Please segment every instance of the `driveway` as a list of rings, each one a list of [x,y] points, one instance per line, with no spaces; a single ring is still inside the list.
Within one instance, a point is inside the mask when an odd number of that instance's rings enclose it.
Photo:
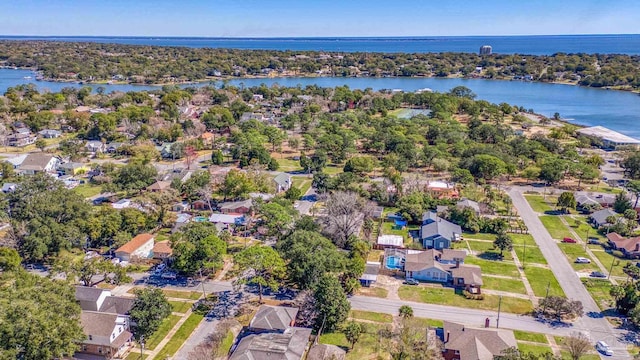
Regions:
[[[531,208],[523,195],[523,188],[513,187],[508,192],[516,209],[536,242],[563,290],[568,297],[582,302],[585,315],[574,324],[576,328],[586,329],[590,333],[593,341],[604,340],[611,346],[615,354],[613,358],[626,359],[630,357],[624,344],[617,340],[623,337],[625,332],[613,328],[607,320],[600,315],[601,311],[586,289],[563,253],[543,225],[538,216]]]

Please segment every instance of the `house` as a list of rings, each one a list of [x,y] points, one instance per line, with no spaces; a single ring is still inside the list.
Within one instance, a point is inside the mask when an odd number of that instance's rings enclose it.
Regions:
[[[35,143],[37,137],[31,133],[29,129],[25,128],[18,128],[13,134],[8,137],[7,142],[8,146],[17,147],[23,147]]]
[[[418,233],[419,239],[425,248],[445,249],[450,248],[453,241],[457,241],[461,240],[462,230],[460,226],[439,217],[436,212],[426,212],[423,216],[422,224]]]
[[[249,324],[249,328],[253,331],[285,332],[285,330],[295,326],[295,322],[298,312],[298,308],[292,307],[275,306],[267,305],[261,305]]]
[[[276,193],[279,193],[287,191],[291,186],[292,184],[291,176],[289,174],[285,173],[280,173],[272,180],[275,184]]]
[[[88,141],[85,145],[85,147],[89,152],[94,153],[101,153],[105,152],[106,148],[105,143],[104,145],[101,141],[91,140],[93,141]]]
[[[446,261],[443,257],[444,252],[432,249],[431,250],[409,253],[406,254],[404,262],[404,269],[406,277],[424,281],[432,281],[444,283],[450,282],[452,279],[450,272],[451,268],[457,263],[450,263],[456,259],[458,264],[463,263],[466,256],[466,252],[461,250],[455,250],[445,249],[447,252]]]
[[[55,172],[60,162],[58,158],[50,154],[42,153],[30,153],[24,160],[20,165],[17,170],[20,174],[31,175],[42,172],[53,173]]]
[[[172,233],[177,231],[182,227],[191,221],[192,217],[190,214],[183,213],[179,213],[177,216],[176,221],[172,229]]]
[[[210,206],[208,201],[202,200],[197,200],[193,202],[192,205],[193,210],[210,210]]]
[[[640,237],[625,238],[614,232],[607,234],[608,244],[615,250],[621,251],[625,257],[630,258],[640,258]]]
[[[132,334],[129,330],[129,323],[125,316],[117,314],[88,311],[81,311],[80,323],[87,338],[80,344],[79,353],[101,356],[107,359],[117,358],[121,358],[129,351],[132,346]]]
[[[612,207],[615,201],[616,195],[610,194],[579,191],[575,193],[576,202],[579,207],[583,205],[593,204],[596,203],[603,207]]]
[[[461,324],[445,321],[442,329],[438,329],[437,333],[442,341],[444,349],[442,353],[445,360],[464,360],[468,359],[481,360],[492,360],[497,356],[501,355],[505,349],[518,347],[513,331],[504,329],[484,328],[471,327]]]
[[[122,261],[130,261],[136,258],[151,258],[153,253],[154,241],[154,236],[148,233],[144,233],[136,236],[131,240],[116,250],[115,253],[116,258]]]
[[[404,248],[404,237],[400,235],[382,235],[378,237],[377,242],[375,246],[376,249],[395,248]]]
[[[461,210],[465,208],[469,208],[473,210],[476,214],[476,215],[480,215],[481,211],[480,206],[478,202],[463,198],[457,202],[455,206],[459,209]]]
[[[251,199],[250,199],[240,201],[220,203],[219,208],[220,212],[227,214],[233,213],[240,214],[247,214],[251,212],[252,207],[253,203]]]
[[[577,195],[576,198],[577,209],[580,211],[585,212],[590,212],[595,208],[600,208],[601,204],[590,196],[585,194],[581,194],[583,195]]]
[[[242,214],[236,214],[230,213],[224,214],[218,213],[214,213],[209,217],[209,221],[216,224],[223,224],[228,226],[231,225],[240,225],[244,224],[245,220],[245,216]]]
[[[73,175],[84,174],[91,170],[90,169],[89,164],[85,164],[77,162],[69,162],[67,163],[62,164],[57,168],[65,175]]]
[[[291,327],[280,333],[266,333],[252,334],[242,338],[233,351],[229,359],[232,360],[301,360],[303,357],[308,347],[312,329],[295,327]]]
[[[424,189],[435,198],[458,198],[459,196],[458,190],[455,188],[454,184],[449,183],[441,181],[429,181]]]
[[[576,131],[579,134],[598,139],[602,142],[602,149],[610,149],[614,150],[621,147],[630,147],[637,148],[640,144],[640,140],[628,136],[609,129],[601,126],[594,126],[580,129]]]
[[[184,201],[180,202],[179,202],[172,205],[171,210],[177,212],[187,211],[191,208],[188,202]]]
[[[122,314],[127,315],[133,306],[134,299],[131,298],[112,296],[110,290],[84,286],[76,286],[75,291],[75,297],[82,310]]]
[[[56,130],[49,129],[45,129],[38,132],[38,134],[43,138],[48,139],[59,138],[62,134],[60,131]]]
[[[115,209],[122,209],[131,207],[132,203],[130,199],[121,199],[111,204],[111,206]]]
[[[6,194],[6,193],[10,193],[15,191],[16,190],[18,185],[15,183],[4,183],[2,186],[2,187],[1,191]]]
[[[459,288],[463,288],[467,291],[473,294],[479,294],[481,286],[483,285],[481,269],[478,265],[469,265],[468,264],[456,266],[451,268],[450,273],[452,277],[453,282],[453,286]]]
[[[316,344],[311,347],[306,356],[306,360],[344,360],[346,355],[346,351],[335,345],[323,344]]]
[[[591,214],[589,217],[590,222],[595,226],[598,227],[604,226],[608,224],[607,219],[608,217],[612,216],[616,217],[618,215],[613,210],[609,209],[602,209],[604,210],[597,211]]]
[[[21,155],[16,155],[16,156],[4,159],[3,160],[13,165],[13,168],[16,169],[22,164],[29,154],[19,154]]]
[[[148,191],[155,192],[162,192],[170,188],[171,186],[171,182],[167,181],[156,181],[156,182],[146,188]]]
[[[124,144],[125,143],[120,142],[111,142],[106,145],[106,152],[112,154],[117,152]]]
[[[380,269],[380,262],[366,262],[365,269],[359,280],[362,286],[368,287],[377,281],[377,277]]]
[[[155,259],[162,260],[166,260],[171,257],[172,253],[172,249],[168,240],[164,241],[161,241],[154,244],[152,252],[153,254],[153,258]]]

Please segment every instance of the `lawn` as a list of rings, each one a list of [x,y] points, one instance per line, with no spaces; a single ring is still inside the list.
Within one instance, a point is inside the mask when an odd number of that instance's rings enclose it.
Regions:
[[[334,164],[329,164],[331,165],[327,165],[323,170],[324,173],[330,175],[335,175],[343,172],[343,166]]]
[[[488,289],[508,292],[513,293],[526,294],[526,290],[521,280],[510,279],[498,278],[487,276],[483,276],[483,287]]]
[[[378,358],[377,354],[381,349],[382,344],[379,339],[378,331],[388,326],[383,325],[379,326],[365,323],[363,325],[363,332],[352,350],[349,351],[346,355],[346,360],[361,360]],[[327,333],[320,336],[320,343],[336,345],[346,350],[349,348],[349,344],[344,335],[344,334],[336,332],[337,333]]]
[[[496,237],[496,235],[495,234],[485,233],[470,233],[466,232],[462,235],[464,239],[470,239],[485,240],[494,241]]]
[[[495,248],[492,242],[480,241],[473,241],[467,239],[467,242],[470,248],[479,256],[485,258],[498,259],[500,252],[500,250]],[[512,254],[507,249],[503,253],[503,260],[513,260]]]
[[[541,356],[547,353],[552,353],[552,349],[548,346],[536,345],[525,343],[518,343],[518,350],[519,350],[524,353],[530,353],[534,354],[538,356]]]
[[[85,198],[87,198],[100,194],[102,191],[102,186],[98,185],[83,184],[75,187],[73,190],[75,192],[79,195]]]
[[[557,281],[551,270],[544,268],[529,266],[525,268],[525,274],[536,296],[541,297],[545,297],[548,286],[549,288],[549,296],[565,296],[564,292]]]
[[[537,246],[532,236],[528,234],[509,234],[509,235],[513,241],[514,245],[521,245],[524,243],[528,246]]]
[[[602,235],[588,223],[586,217],[582,216],[573,216],[570,218],[566,218],[571,227],[581,238],[581,239],[586,241],[588,237],[597,239],[601,241],[606,240],[606,237]]]
[[[226,356],[229,352],[233,344],[234,340],[234,334],[232,331],[228,331],[224,338],[220,344],[219,347],[219,351],[216,353]]]
[[[306,193],[310,188],[312,184],[312,179],[308,178],[301,177],[295,176],[296,177],[292,177],[292,185],[300,189],[303,197]]]
[[[514,330],[514,334],[516,339],[517,340],[540,343],[544,344],[548,344],[547,338],[546,338],[545,334],[540,333],[526,332],[527,331]]]
[[[592,353],[588,354],[587,354],[580,357],[580,360],[600,360],[601,358],[598,354]],[[570,360],[572,359],[570,353],[566,350],[562,350],[561,353],[561,359],[566,360]]]
[[[401,230],[393,229],[394,223],[385,221],[384,223],[383,221],[380,231],[381,231],[381,235],[398,235],[403,236],[403,237],[406,243],[406,241],[408,236],[408,232],[405,228]]]
[[[615,303],[613,299],[610,294],[610,290],[613,285],[607,280],[602,280],[583,278],[582,282],[593,298],[598,305],[601,310],[606,310],[611,308],[615,306]]]
[[[566,237],[573,237],[569,231],[566,226],[562,223],[561,218],[557,216],[541,216],[540,219],[545,227],[549,232],[552,238],[560,240]]]
[[[160,326],[156,332],[145,342],[145,349],[154,350],[155,348],[175,325],[179,321],[181,317],[173,314],[167,318],[163,320]]]
[[[169,301],[172,307],[172,311],[174,312],[181,313],[185,313],[192,307],[192,303],[180,301]]]
[[[278,170],[280,171],[289,172],[298,171],[302,171],[303,169],[300,165],[300,161],[298,160],[294,160],[290,158],[277,158],[276,160],[279,166],[278,165]]]
[[[543,196],[537,195],[526,195],[525,197],[531,207],[535,212],[542,213],[553,210],[553,208],[545,201]],[[551,200],[551,198],[547,196],[547,200]]]
[[[403,300],[460,307],[489,310],[498,311],[499,296],[484,294],[484,300],[470,300],[461,295],[455,294],[453,289],[447,288],[430,288],[419,286],[400,286],[398,293],[399,297]],[[524,314],[530,312],[533,308],[531,301],[506,296],[502,298],[501,310],[505,312],[520,314]]]
[[[514,249],[521,263],[525,265],[530,263],[543,264],[547,264],[546,260],[538,247],[526,246],[526,250],[521,246],[515,245]]]
[[[393,323],[393,316],[389,314],[380,313],[367,311],[355,310],[350,311],[350,317],[354,319],[364,320],[382,323]]]
[[[373,287],[360,287],[362,288],[358,289],[358,294],[360,295],[374,297],[383,298],[387,298],[388,294],[388,290],[384,289],[385,288]]]
[[[623,272],[623,268],[628,260],[618,258],[608,253],[603,250],[592,250],[592,252],[599,260],[602,264],[607,270],[611,269],[612,264],[613,262],[613,267],[610,275],[616,276],[623,277],[627,277],[627,275]]]
[[[156,356],[155,359],[161,360],[170,357],[174,355],[198,325],[204,317],[203,315],[192,313],[187,319],[180,327],[169,341]]]
[[[162,289],[162,291],[165,295],[166,296],[170,298],[177,298],[184,299],[195,300],[199,299],[202,295],[203,294],[199,292],[187,291],[182,291],[176,290]]]
[[[574,262],[577,257],[582,257],[593,260],[587,253],[584,249],[584,245],[580,244],[560,243],[559,247],[567,257],[569,261],[572,265],[574,269],[579,270],[597,270],[597,266],[593,263],[589,264],[578,264]]]
[[[148,355],[143,355],[142,358],[138,348],[137,347],[138,351],[136,353],[136,348],[135,348],[131,350],[131,351],[127,356],[125,359],[126,360],[143,360],[148,358]]]
[[[520,275],[516,266],[512,263],[501,262],[501,261],[486,260],[474,257],[467,257],[464,263],[478,265],[481,267],[483,273],[489,274],[509,276],[510,277],[518,278]]]
[[[438,320],[426,318],[422,318],[414,317],[413,320],[414,321],[424,327],[442,328],[443,326],[443,322],[442,320]]]

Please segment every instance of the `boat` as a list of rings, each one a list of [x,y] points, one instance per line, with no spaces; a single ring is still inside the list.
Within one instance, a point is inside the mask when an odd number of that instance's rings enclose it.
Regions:
[[[33,78],[30,76],[24,76],[23,79],[27,79],[28,80]]]

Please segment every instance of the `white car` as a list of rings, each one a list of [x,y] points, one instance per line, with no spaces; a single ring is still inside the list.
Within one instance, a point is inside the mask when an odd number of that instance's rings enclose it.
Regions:
[[[576,257],[575,263],[583,264],[587,264],[591,263],[591,260],[587,258],[582,257],[578,257],[577,259]]]
[[[608,356],[612,356],[613,355],[613,351],[610,348],[608,344],[603,341],[598,341],[596,344],[596,349],[603,354]]]

